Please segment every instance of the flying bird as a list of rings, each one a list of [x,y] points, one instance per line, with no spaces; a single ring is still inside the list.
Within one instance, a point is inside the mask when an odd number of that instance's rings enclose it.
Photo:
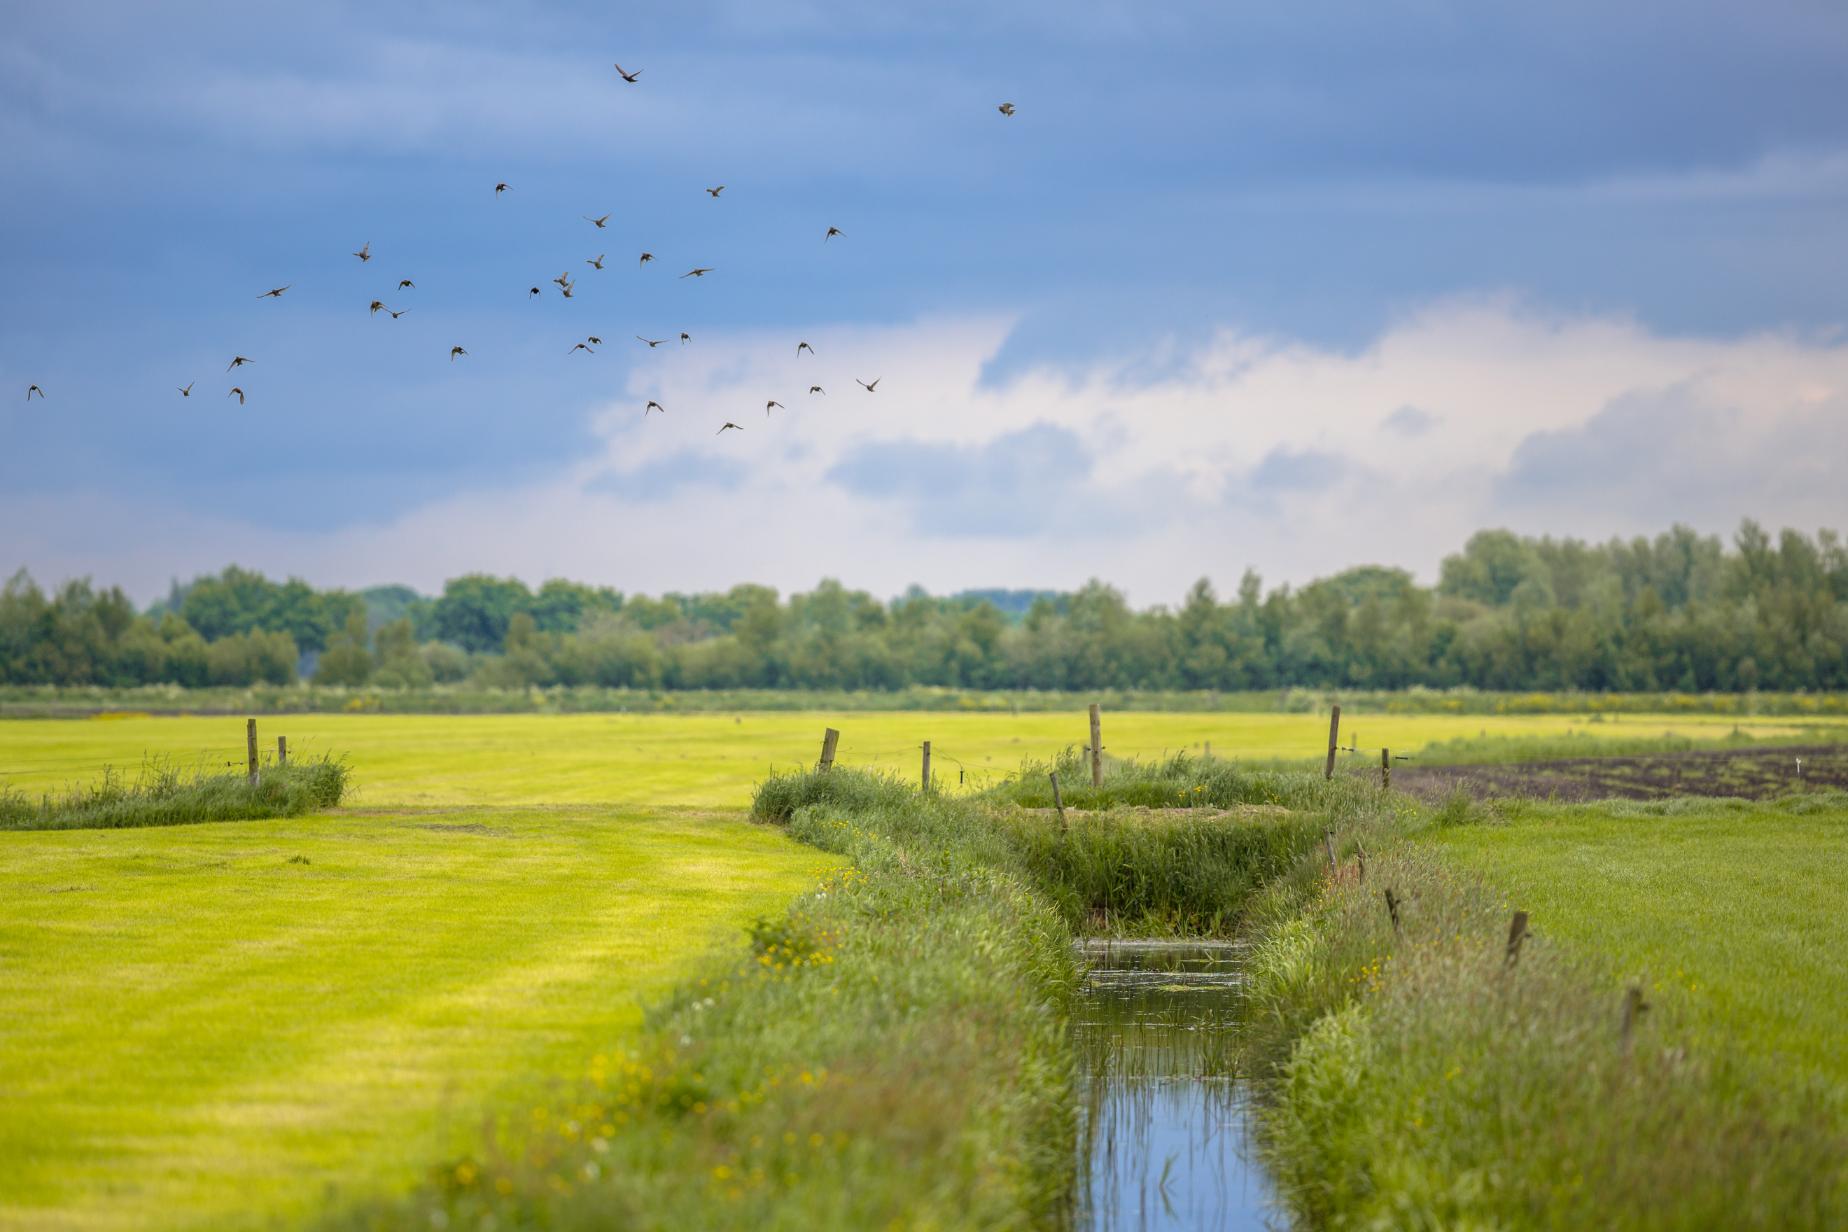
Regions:
[[[178,387],[178,391],[185,397],[190,397],[193,386],[196,382],[190,382],[186,387]]]
[[[623,70],[620,64],[618,63],[614,65],[615,69],[625,82],[629,84],[635,84],[639,75],[642,70],[637,70],[633,73]]]
[[[246,400],[245,392],[239,387],[232,387],[228,392],[227,397],[235,395],[241,406],[246,404]]]
[[[844,236],[844,233],[837,227],[829,226],[824,236],[824,242],[836,236]]]
[[[695,267],[686,273],[680,276],[681,278],[694,277],[702,277],[706,274],[712,271],[713,267]]]
[[[598,229],[605,229],[608,221],[611,215],[607,213],[600,217],[582,216],[585,220],[590,222]]]
[[[369,241],[362,245],[362,248],[352,254],[363,262],[369,262],[371,258]]]
[[[871,383],[860,381],[856,378],[856,382],[869,392],[876,392],[876,388],[882,378],[877,378]]]
[[[551,280],[562,287],[570,285],[570,281],[569,271],[567,271]]]
[[[565,283],[562,288],[561,293],[564,298],[572,298],[574,294],[574,283]]]
[[[726,186],[722,184],[718,186],[705,189],[712,198],[717,199],[720,195]]]
[[[571,350],[568,354],[581,350],[592,354],[596,353],[590,346],[583,342],[578,342]]]
[[[415,285],[413,281],[408,279],[401,279],[396,289],[414,289]]]
[[[598,254],[594,259],[587,259],[586,264],[591,265],[594,269],[601,270],[604,268],[604,254]]]
[[[499,182],[495,185],[494,192],[496,196],[500,195],[507,191],[509,187],[508,183],[504,182]]]
[[[715,434],[721,434],[726,430],[742,430],[741,426],[727,420]]]
[[[240,355],[234,357],[227,368],[227,373],[237,367],[247,363],[254,362],[250,359]]]
[[[587,336],[586,341],[593,346],[601,345],[603,340],[600,337],[592,335],[593,336]]]
[[[286,290],[288,290],[292,284],[285,284],[287,285],[269,290],[261,294],[258,298],[280,298]]]
[[[638,267],[646,264],[654,259],[654,253],[643,251],[640,255]]]
[[[679,335],[679,340],[683,346],[691,340],[691,334],[683,330]]]
[[[795,351],[798,356],[806,349],[811,355],[815,354],[814,349],[810,344],[805,341],[800,341]]]
[[[529,299],[537,297],[541,294],[541,289],[537,286],[529,287]]]
[[[387,310],[391,318],[395,320],[399,318],[409,310]]]
[[[375,315],[381,309],[389,310],[380,300],[374,299],[369,303],[369,315]]]
[[[825,390],[819,385],[812,385],[808,391],[810,395],[819,394],[823,394],[825,397]]]
[[[465,356],[469,353],[462,347],[458,345],[452,347],[449,354],[449,358],[451,362],[458,356]]]
[[[1004,116],[1012,117],[1016,112],[1015,105],[1011,102],[1004,102],[998,106],[997,110]]]
[[[787,409],[783,404],[775,400],[768,400],[765,405],[766,416],[768,416],[771,408]]]
[[[644,412],[645,416],[651,411],[659,411],[665,415],[665,409],[656,401],[650,400],[646,403]]]
[[[657,347],[667,340],[651,340],[638,335],[637,334],[636,339],[642,342],[651,349]]]
[[[25,399],[29,402],[35,393],[43,400],[45,396],[43,390],[36,384],[30,384]]]

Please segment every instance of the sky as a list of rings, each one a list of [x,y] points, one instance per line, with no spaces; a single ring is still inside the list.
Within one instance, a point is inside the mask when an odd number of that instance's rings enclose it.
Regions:
[[[1139,604],[1173,603],[1202,575],[1228,592],[1248,567],[1274,585],[1381,562],[1433,579],[1442,557],[1484,526],[1603,540],[1685,525],[1727,535],[1746,517],[1811,531],[1848,522],[1848,8],[1821,0],[1488,6],[1471,3],[773,3],[161,3],[13,0],[0,35],[0,280],[0,571],[119,584],[142,601],[230,562],[331,586],[408,583],[430,593],[461,572],[576,579],[646,594],[757,582],[795,591],[830,576],[877,593],[1115,583]]]

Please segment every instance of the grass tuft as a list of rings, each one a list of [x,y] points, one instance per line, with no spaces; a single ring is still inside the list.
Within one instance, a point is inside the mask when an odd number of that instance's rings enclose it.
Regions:
[[[36,830],[145,827],[292,816],[338,806],[347,786],[350,772],[344,761],[325,758],[262,769],[254,786],[243,773],[188,773],[164,762],[147,762],[132,781],[110,767],[95,781],[68,789],[63,795],[46,794],[36,800],[17,790],[0,788],[0,830]]]

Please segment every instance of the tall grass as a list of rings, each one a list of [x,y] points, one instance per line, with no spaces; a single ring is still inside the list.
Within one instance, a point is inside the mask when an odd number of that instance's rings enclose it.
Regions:
[[[61,795],[45,795],[35,799],[17,790],[0,789],[0,830],[31,830],[144,827],[291,816],[336,806],[345,792],[349,771],[343,761],[326,758],[261,769],[255,785],[242,773],[189,773],[164,762],[147,762],[132,780],[111,767],[97,781],[72,788]]]

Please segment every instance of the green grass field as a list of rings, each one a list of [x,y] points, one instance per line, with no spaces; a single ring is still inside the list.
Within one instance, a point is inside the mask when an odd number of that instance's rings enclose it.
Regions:
[[[259,721],[264,749],[286,734],[293,756],[345,755],[354,771],[350,800],[359,806],[619,801],[652,805],[740,807],[772,767],[788,770],[813,764],[825,725],[841,729],[841,764],[918,773],[920,742],[932,740],[936,777],[945,786],[984,786],[1017,769],[1026,758],[1044,758],[1089,738],[1085,713],[1055,714],[822,713],[661,716],[588,715],[440,716],[290,715]],[[37,792],[100,774],[108,763],[131,770],[147,756],[221,768],[244,759],[244,724],[226,718],[126,718],[120,719],[0,721],[0,785]],[[1489,736],[1513,739],[1585,734],[1592,741],[1680,736],[1717,743],[1737,729],[1761,739],[1813,739],[1818,731],[1848,731],[1840,720],[1747,719],[1707,716],[1634,716],[1594,723],[1581,716],[1446,716],[1356,714],[1344,715],[1342,742],[1360,741],[1357,767],[1376,765],[1379,746],[1413,754],[1431,743]],[[1210,743],[1215,757],[1314,758],[1327,747],[1326,715],[1122,713],[1105,715],[1104,744],[1109,756],[1147,760]]]
[[[1613,976],[1645,980],[1664,1020],[1674,1021],[1706,1053],[1744,1051],[1784,1074],[1813,1077],[1837,1086],[1848,1109],[1848,1056],[1840,1047],[1844,1005],[1839,923],[1848,915],[1848,820],[1837,806],[1813,811],[1688,801],[1665,805],[1513,806],[1507,823],[1466,826],[1440,832],[1437,848],[1451,861],[1485,878],[1531,915],[1533,928],[1594,959]]]
[[[738,939],[751,919],[776,912],[838,861],[732,814],[581,807],[374,812],[139,830],[0,834],[0,1229],[250,1226],[320,1208],[331,1190],[350,1197],[401,1187],[478,1130],[480,1116],[554,1080],[579,1078],[590,1058],[636,1031],[642,1002],[661,996],[701,955]]]

